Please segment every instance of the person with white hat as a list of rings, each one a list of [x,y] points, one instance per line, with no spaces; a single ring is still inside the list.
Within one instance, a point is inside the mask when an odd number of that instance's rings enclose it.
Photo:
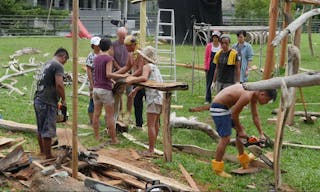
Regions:
[[[90,41],[91,48],[92,50],[87,57],[86,61],[87,75],[89,84],[90,98],[88,108],[89,123],[91,126],[92,122],[94,109],[93,96],[92,98],[93,84],[93,79],[94,65],[93,61],[95,56],[100,54],[100,50],[99,45],[101,38],[96,36],[94,37],[92,37]]]
[[[205,104],[207,104],[211,103],[212,99],[211,87],[213,79],[215,69],[216,65],[213,63],[213,59],[217,51],[218,52],[221,48],[221,46],[219,40],[221,33],[218,31],[213,31],[210,41],[211,42],[206,45],[204,61],[204,66],[206,74],[206,89]]]
[[[147,124],[148,128],[149,148],[148,150],[142,153],[142,155],[147,156],[152,156],[154,153],[154,149],[156,141],[157,136],[159,131],[159,122],[160,116],[162,109],[162,99],[163,97],[161,91],[155,89],[145,88],[146,99],[147,109],[146,107],[147,113]],[[139,82],[144,82],[148,80],[152,80],[158,82],[163,82],[161,74],[157,66],[156,67],[157,60],[156,49],[151,46],[147,46],[140,51],[139,49],[138,52],[141,57],[139,57],[144,65],[142,75],[138,77],[132,76],[127,77],[127,83],[131,84]],[[143,87],[137,87],[128,95],[134,97],[137,93]]]

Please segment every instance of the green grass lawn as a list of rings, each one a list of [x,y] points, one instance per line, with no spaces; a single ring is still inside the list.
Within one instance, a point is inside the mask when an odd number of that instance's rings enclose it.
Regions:
[[[273,170],[264,170],[257,174],[242,176],[234,176],[230,179],[217,177],[211,170],[211,159],[182,153],[174,152],[172,163],[165,163],[162,157],[152,161],[161,167],[162,171],[170,170],[180,174],[178,164],[181,163],[193,176],[197,183],[212,191],[218,189],[225,191],[267,191],[272,188],[274,181]],[[315,150],[292,148],[283,148],[281,159],[281,168],[287,171],[282,177],[282,181],[297,191],[320,191],[320,170],[319,166],[320,152]],[[25,47],[32,47],[41,50],[42,54],[32,55],[26,55],[19,57],[19,63],[27,62],[30,57],[35,57],[36,61],[44,62],[50,59],[58,47],[68,48],[71,58],[65,66],[65,72],[72,73],[72,39],[58,37],[50,38],[6,37],[8,38],[0,38],[0,65],[6,65],[9,60],[8,56]],[[33,99],[33,73],[14,78],[19,82],[14,85],[25,92],[26,96],[20,96],[15,93],[10,93],[5,89],[0,89],[0,113],[4,119],[24,123],[35,124],[35,117],[32,103]],[[199,121],[214,125],[207,111],[191,113],[187,110],[192,107],[203,105],[205,90],[205,74],[201,71],[194,71],[194,83],[192,87],[192,70],[188,68],[177,67],[177,81],[187,82],[189,86],[189,91],[178,91],[177,101],[173,100],[172,104],[183,105],[183,109],[170,109],[178,115],[186,117],[195,116]],[[299,129],[301,133],[290,131],[287,126],[284,131],[284,140],[298,142],[307,145],[320,145],[320,120],[312,125],[305,124],[295,116],[295,123],[292,127]],[[172,133],[173,143],[182,144],[193,144],[211,150],[215,150],[217,144],[204,133],[193,130],[173,129]],[[307,41],[307,36],[303,33],[301,44],[301,67],[315,70],[319,69],[319,61],[320,55],[317,51],[320,47],[319,43],[314,43],[315,56],[311,58]],[[276,125],[267,123],[268,118],[273,117],[271,111],[279,106],[279,96],[276,102],[259,108],[260,117],[264,131],[274,139]],[[188,45],[183,46],[177,45],[176,50],[178,63],[192,64],[193,58],[193,47]],[[35,136],[31,134],[13,133],[0,129],[0,136],[25,137],[27,141],[24,147],[28,150],[38,150]],[[88,124],[87,110],[88,98],[84,96],[79,96],[78,107],[78,124]],[[249,135],[258,135],[251,118],[250,110],[245,109],[241,115],[241,120]],[[319,103],[319,86],[303,88],[305,100],[309,103]],[[90,50],[89,40],[79,40],[79,57],[86,57]],[[197,46],[194,55],[196,66],[203,66],[204,46]],[[72,86],[68,85],[66,89],[68,107],[71,123],[72,117]],[[92,135],[87,137],[80,137],[80,141],[87,146],[98,145]],[[147,144],[147,133],[131,130],[132,134]],[[250,75],[250,81],[256,81],[261,79],[262,73],[253,71]],[[225,168],[228,172],[240,166],[226,161]],[[122,138],[120,147],[128,147],[139,148]],[[319,112],[319,105],[307,105],[308,110]],[[236,148],[229,146],[226,152],[232,154],[237,154]],[[163,150],[161,132],[156,147]],[[254,65],[260,68],[259,57],[257,54],[254,58]],[[264,44],[262,52],[262,69],[264,64],[266,49]],[[259,54],[259,45],[253,45],[255,53]],[[295,110],[302,111],[303,105],[297,105]],[[5,73],[5,69],[0,67],[0,77]],[[256,189],[248,189],[246,185],[255,185]],[[319,34],[314,34],[313,39],[319,39]],[[50,53],[49,57],[44,57],[43,53]],[[300,103],[300,97],[297,93],[297,102]],[[79,66],[79,73],[85,73]],[[88,130],[79,130],[79,132],[88,132]],[[101,130],[103,129],[104,123],[102,123]],[[274,52],[278,53],[278,47]],[[232,40],[235,42],[235,35]]]

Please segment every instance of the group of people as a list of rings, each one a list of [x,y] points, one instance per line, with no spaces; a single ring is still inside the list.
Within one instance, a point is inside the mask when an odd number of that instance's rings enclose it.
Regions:
[[[127,34],[126,28],[120,27],[117,31],[117,40],[113,42],[107,38],[93,37],[90,41],[91,51],[86,60],[87,73],[89,85],[90,97],[88,108],[89,121],[92,125],[95,137],[98,141],[100,138],[99,131],[100,125],[99,120],[103,107],[105,111],[105,121],[107,132],[111,139],[108,143],[115,144],[119,143],[116,132],[116,122],[119,118],[120,108],[122,104],[122,90],[112,90],[118,79],[126,78],[127,112],[127,118],[131,118],[130,116],[133,103],[135,108],[136,122],[137,127],[142,129],[143,119],[142,120],[143,104],[143,97],[145,97],[147,117],[147,121],[149,141],[149,149],[141,154],[148,156],[154,154],[154,148],[159,129],[159,121],[162,108],[162,94],[159,90],[145,88],[138,86],[132,87],[132,84],[151,80],[159,82],[163,81],[159,70],[157,67],[157,56],[155,48],[148,46],[141,49],[137,49],[137,41],[136,37]],[[57,107],[59,102],[62,106],[66,106],[66,101],[63,80],[64,70],[63,66],[69,58],[67,50],[63,48],[59,48],[54,55],[53,59],[45,63],[39,76],[34,101],[34,105],[36,116],[38,131],[38,141],[41,154],[45,155],[46,159],[52,158],[51,147],[52,138],[56,136],[56,127]]]
[[[221,138],[219,141],[215,155],[215,159],[212,160],[212,168],[215,173],[222,177],[231,177],[231,175],[225,172],[224,169],[223,155],[227,146],[230,141],[230,137],[232,133],[232,128],[235,128],[236,132],[236,146],[238,150],[238,160],[244,169],[248,168],[250,162],[255,157],[250,157],[244,150],[244,146],[240,139],[245,139],[248,137],[239,119],[240,112],[249,104],[251,109],[252,119],[258,131],[261,141],[265,140],[265,138],[260,121],[257,108],[257,104],[265,104],[272,100],[276,100],[276,90],[252,91],[246,91],[241,84],[248,81],[249,69],[252,62],[253,53],[252,46],[245,41],[246,35],[246,31],[242,30],[237,33],[238,42],[231,47],[230,48],[231,39],[228,34],[221,34],[217,31],[212,32],[212,40],[206,47],[204,63],[206,74],[206,92],[205,103],[211,103],[210,110],[210,114],[215,124],[216,130]],[[216,94],[212,102],[212,96],[211,91],[214,87]]]
[[[112,43],[110,39],[106,38],[92,37],[91,42],[92,51],[87,57],[87,72],[89,83],[90,97],[88,111],[90,122],[93,128],[96,140],[100,139],[99,132],[99,119],[103,107],[106,113],[105,122],[112,144],[118,144],[115,125],[119,115],[119,110],[122,102],[121,96],[124,91],[113,91],[113,86],[118,79],[126,78],[127,114],[129,119],[133,103],[135,109],[136,125],[141,128],[142,124],[143,97],[145,96],[149,144],[149,149],[142,154],[148,156],[153,154],[157,136],[159,131],[159,121],[162,108],[162,94],[159,90],[145,88],[138,86],[130,86],[133,84],[150,80],[162,82],[162,78],[157,65],[157,56],[156,51],[152,46],[147,46],[141,49],[137,49],[137,40],[134,36],[128,35],[126,28],[122,27],[117,30],[117,40]],[[252,46],[245,42],[246,31],[237,32],[238,42],[230,49],[231,40],[229,35],[215,31],[212,35],[212,43],[208,44],[206,50],[205,66],[207,77],[207,88],[206,101],[211,103],[210,112],[220,138],[214,158],[212,162],[213,171],[218,175],[224,177],[232,177],[224,169],[223,156],[234,126],[237,135],[236,144],[239,154],[238,158],[243,168],[247,169],[252,158],[245,152],[241,139],[247,138],[244,126],[240,123],[239,116],[242,110],[250,103],[252,119],[259,133],[261,140],[265,139],[258,113],[257,104],[264,104],[276,99],[276,90],[250,91],[244,90],[242,83],[248,81],[248,70],[252,60]],[[57,103],[66,106],[66,100],[63,81],[64,70],[63,66],[69,58],[68,51],[60,47],[55,53],[53,58],[44,65],[38,79],[34,102],[38,131],[38,140],[41,153],[48,159],[53,157],[51,150],[51,139],[56,136],[56,127]],[[211,89],[213,84],[216,90],[216,95],[212,102]]]

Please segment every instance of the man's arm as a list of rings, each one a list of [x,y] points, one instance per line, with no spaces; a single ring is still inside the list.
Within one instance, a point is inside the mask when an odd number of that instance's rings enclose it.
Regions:
[[[141,76],[143,72],[144,63],[142,58],[139,54],[135,61],[134,65],[132,67],[136,68],[134,69],[134,73],[131,75],[136,76]]]
[[[123,74],[113,73],[112,70],[113,65],[112,67],[112,61],[109,61],[106,66],[106,78],[116,80],[114,79],[124,78],[128,76],[128,74]]]
[[[263,133],[261,125],[259,116],[257,106],[257,100],[253,100],[250,105],[251,109],[252,117],[252,119],[260,135],[260,138],[265,138]]]
[[[133,76],[129,76],[127,80],[128,85],[129,84],[132,84],[140,82],[144,82],[148,80],[150,72],[151,71],[150,66],[146,65],[144,65],[143,70],[143,71],[142,75],[137,77]]]
[[[118,70],[119,71],[114,72],[117,74],[123,74],[128,72],[132,67],[132,58],[131,60],[132,55],[130,54],[129,53],[127,60],[126,65]]]
[[[63,75],[60,74],[56,74],[55,76],[55,80],[56,88],[58,95],[61,97],[61,101],[62,105],[66,106],[65,93],[63,78]]]
[[[234,125],[235,128],[239,137],[247,137],[242,125],[241,127],[241,124],[239,118],[240,114],[243,109],[249,102],[249,98],[250,96],[246,94],[242,94],[239,99],[236,103],[232,108],[232,118]]]
[[[88,75],[89,85],[90,95],[91,97],[91,93],[93,90],[93,80],[92,71],[92,67],[87,66],[86,69],[87,67],[87,77]]]

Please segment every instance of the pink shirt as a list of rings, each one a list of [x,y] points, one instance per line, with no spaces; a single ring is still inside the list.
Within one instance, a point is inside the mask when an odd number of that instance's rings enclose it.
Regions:
[[[206,45],[204,60],[204,68],[207,72],[209,70],[211,58],[210,59],[211,55],[211,52],[213,52],[213,43],[211,42]],[[219,50],[220,48],[220,43],[218,48],[217,46],[215,49]]]

